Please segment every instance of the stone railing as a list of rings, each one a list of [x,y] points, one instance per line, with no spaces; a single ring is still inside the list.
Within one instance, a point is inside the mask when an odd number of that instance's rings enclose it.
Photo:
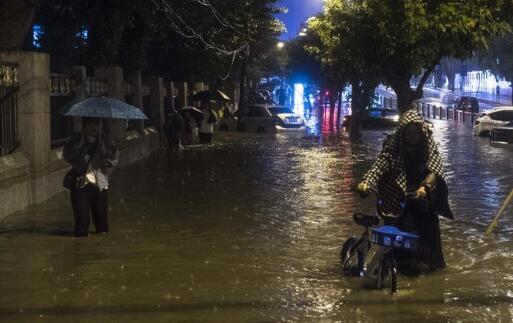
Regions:
[[[51,84],[51,96],[71,96],[74,92],[75,87],[75,83],[71,76],[63,74],[54,74],[50,74]]]
[[[108,94],[108,88],[107,81],[102,79],[88,78],[87,77],[86,95],[90,97],[93,96],[104,96]]]
[[[18,85],[18,74],[17,69],[18,65],[17,64],[9,63],[4,63],[0,62],[0,86],[9,87]]]
[[[470,126],[472,126],[475,120],[480,117],[479,113],[474,113],[466,111],[458,110],[452,108],[433,105],[435,104],[420,103],[418,106],[418,112],[423,116],[432,119],[437,119],[444,120],[453,121]]]

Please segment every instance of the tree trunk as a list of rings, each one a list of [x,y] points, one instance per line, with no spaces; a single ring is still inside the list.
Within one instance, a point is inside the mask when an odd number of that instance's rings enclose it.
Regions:
[[[409,78],[408,80],[402,80],[404,81],[395,82],[391,85],[397,95],[397,99],[398,109],[401,114],[409,110],[414,100],[420,99],[423,95],[423,90],[420,84],[416,90],[411,89],[409,82]]]
[[[332,89],[330,92],[329,98],[330,110],[330,118],[329,122],[330,124],[330,128],[334,128],[333,127],[335,123],[335,116],[336,100],[336,96],[333,91]]]
[[[31,27],[37,10],[36,1],[22,0],[0,0],[0,51],[18,51],[23,49],[24,41]]]
[[[242,61],[240,79],[240,86],[239,105],[239,110],[245,103],[247,98],[246,81],[246,59],[243,59]]]
[[[371,103],[377,83],[365,81],[365,82],[356,81],[351,82],[352,86],[351,116],[350,131],[350,136],[353,138],[358,138],[361,133],[362,123],[365,110]]]
[[[362,95],[363,93],[361,83],[357,81],[350,82],[352,87],[351,106],[351,110],[350,133],[350,138],[359,138],[361,134],[361,122],[362,113],[365,108],[362,103]]]
[[[340,121],[341,115],[342,103],[343,93],[342,89],[339,93],[338,98],[338,110],[336,120],[336,122],[337,132],[340,127]]]

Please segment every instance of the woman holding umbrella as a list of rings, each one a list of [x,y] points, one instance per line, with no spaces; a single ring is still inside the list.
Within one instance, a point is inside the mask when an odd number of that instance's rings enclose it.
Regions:
[[[210,101],[204,100],[202,103],[201,108],[203,115],[201,121],[199,125],[199,136],[201,144],[210,144],[212,140],[214,129],[214,124],[218,121],[215,113],[211,107]]]
[[[102,132],[100,119],[94,118],[83,118],[82,133],[77,135],[66,144],[63,153],[65,160],[69,162],[72,166],[71,175],[74,179],[64,185],[70,189],[70,197],[75,220],[74,237],[87,237],[91,214],[97,233],[105,233],[109,232],[108,216],[108,194],[109,184],[108,175],[114,166],[117,164],[119,153],[113,142],[107,139],[106,134]]]
[[[102,129],[103,118],[116,119],[148,119],[138,108],[115,99],[103,97],[91,97],[66,106],[61,111],[65,116],[82,117],[82,133],[78,134],[67,143],[63,152],[64,157],[72,166],[71,170],[65,176],[63,184],[70,192],[70,197],[75,219],[75,228],[74,233],[75,237],[87,237],[91,213],[97,233],[106,233],[110,230],[108,222],[108,198],[109,180],[108,175],[118,161],[119,153],[113,142],[106,136],[109,132]]]
[[[182,145],[189,145],[193,144],[195,135],[194,136],[195,131],[200,123],[203,117],[203,112],[197,108],[190,106],[186,106],[181,109],[177,111],[183,118],[185,126],[185,131],[182,138]]]

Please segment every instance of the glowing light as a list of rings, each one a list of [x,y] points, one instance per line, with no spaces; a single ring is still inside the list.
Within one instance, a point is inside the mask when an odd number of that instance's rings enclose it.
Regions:
[[[296,83],[295,85],[294,83],[294,112],[299,115],[303,117],[304,115],[304,84],[300,83]]]
[[[278,42],[276,46],[278,49],[283,49],[285,47],[285,43],[283,42]]]
[[[35,48],[42,48],[41,39],[44,34],[44,32],[42,26],[38,24],[34,24],[32,30],[32,43]]]

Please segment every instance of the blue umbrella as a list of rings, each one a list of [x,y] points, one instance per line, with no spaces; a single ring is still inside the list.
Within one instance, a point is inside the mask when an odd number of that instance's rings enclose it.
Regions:
[[[121,119],[148,119],[146,115],[138,108],[116,99],[104,97],[91,97],[77,102],[75,101],[64,106],[60,111],[64,116],[77,117],[106,118]]]

